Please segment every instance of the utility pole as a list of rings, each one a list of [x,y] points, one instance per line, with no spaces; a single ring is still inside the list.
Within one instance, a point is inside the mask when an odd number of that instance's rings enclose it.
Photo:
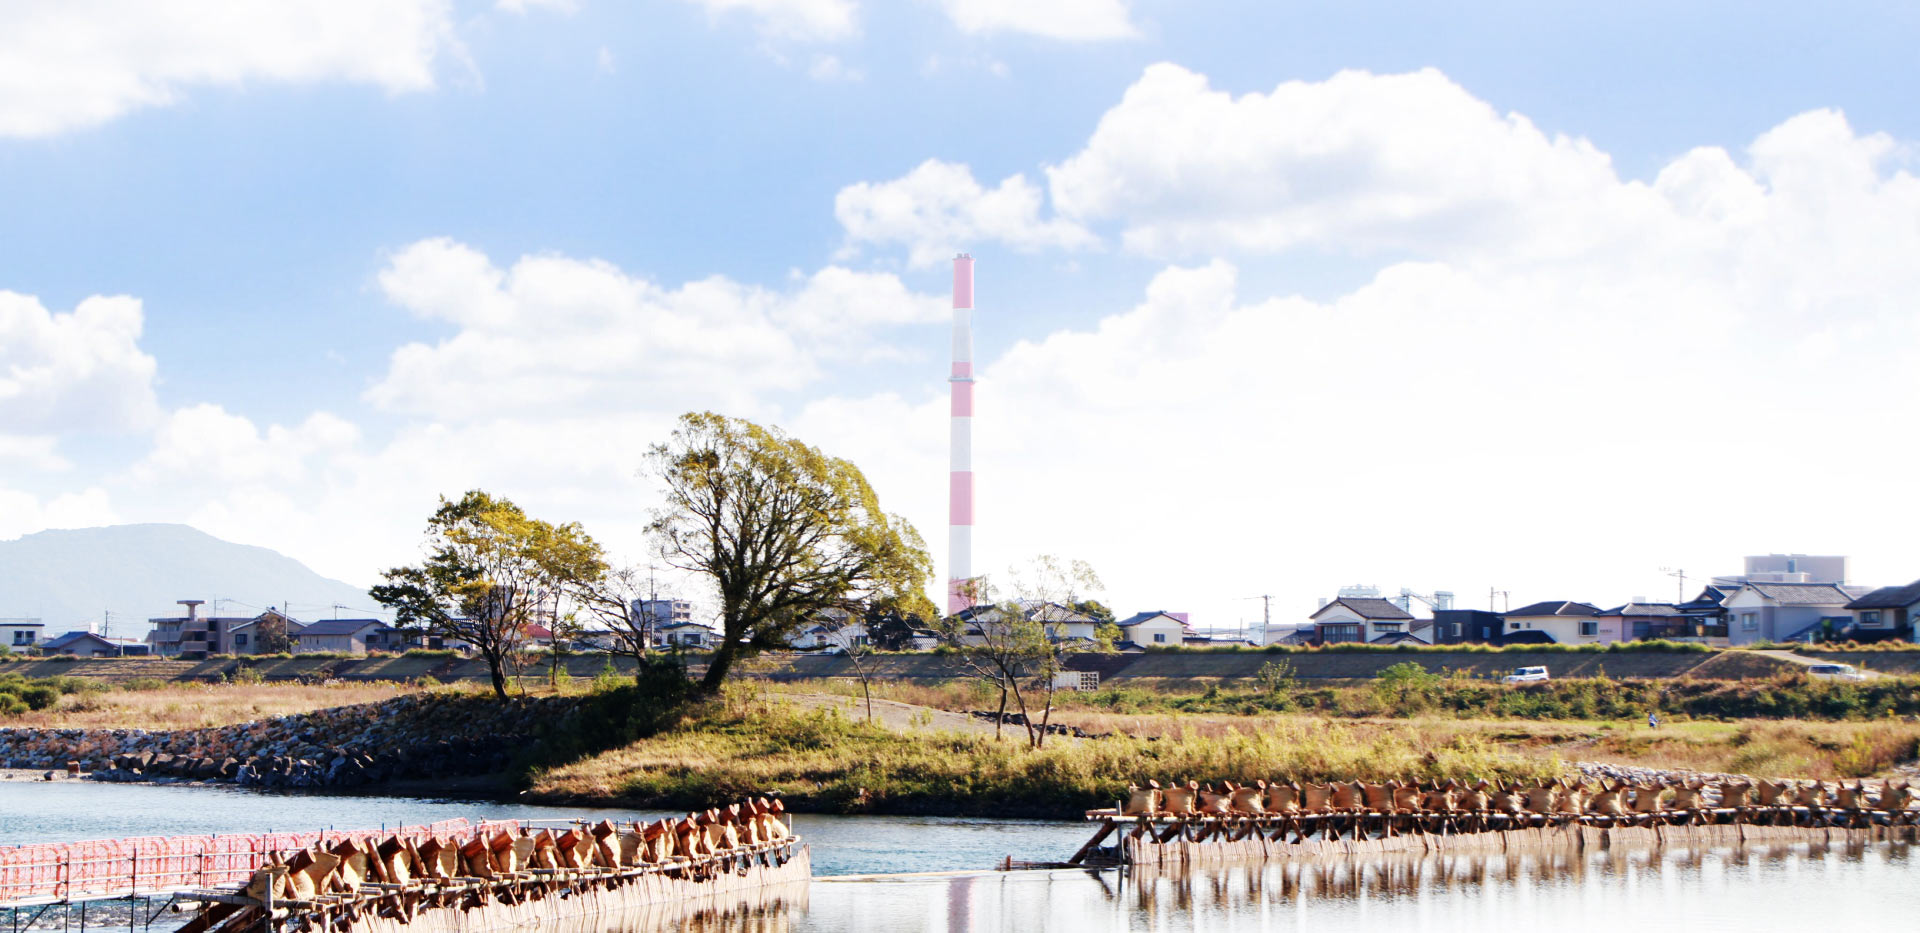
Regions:
[[[1242,598],[1246,600],[1258,599],[1263,602],[1262,642],[1264,643],[1269,636],[1271,625],[1271,595],[1262,594],[1257,596]],[[1244,623],[1242,620],[1241,636],[1244,641]]]
[[[1686,601],[1685,595],[1687,575],[1683,568],[1672,568],[1663,566],[1661,570],[1669,576],[1677,578],[1676,594],[1677,592],[1676,603]]]
[[[1490,587],[1489,594],[1489,612],[1500,612],[1496,599],[1505,600],[1507,601],[1508,608],[1510,608],[1510,592],[1492,587]]]

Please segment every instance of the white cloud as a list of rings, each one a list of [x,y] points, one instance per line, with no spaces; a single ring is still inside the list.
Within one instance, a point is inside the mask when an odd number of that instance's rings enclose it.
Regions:
[[[40,137],[104,123],[137,108],[173,104],[191,86],[235,86],[251,82],[348,82],[374,85],[394,93],[432,88],[436,57],[459,48],[451,33],[449,0],[170,0],[16,0],[0,5],[0,136]]]
[[[1140,30],[1132,23],[1125,0],[942,0],[942,4],[953,23],[965,33],[991,33],[1002,32],[1025,33],[1053,39],[1080,41],[1124,39],[1137,36]]]
[[[1102,119],[1084,149],[1048,171],[1051,196],[1061,214],[1081,222],[1114,221],[1122,225],[1129,247],[1159,255],[1220,250],[1275,251],[1305,244],[1330,245],[1357,251],[1402,250],[1444,255],[1525,232],[1550,233],[1561,243],[1583,244],[1582,227],[1596,213],[1617,213],[1641,192],[1620,185],[1607,156],[1585,141],[1545,135],[1522,115],[1501,115],[1435,70],[1388,76],[1348,70],[1321,82],[1286,81],[1269,94],[1231,95],[1211,88],[1206,77],[1170,63],[1151,66]]]
[[[1011,176],[991,190],[980,185],[966,166],[930,159],[900,178],[880,183],[862,182],[840,189],[835,198],[835,215],[845,230],[849,244],[905,244],[913,266],[928,266],[982,240],[999,240],[1025,252],[1048,248],[1085,249],[1097,246],[1097,238],[1076,223],[1059,219],[1041,220],[1043,193],[1022,175]]]
[[[457,332],[436,345],[410,344],[395,351],[388,374],[366,394],[379,407],[453,420],[554,408],[619,410],[641,399],[670,393],[682,408],[700,404],[746,406],[766,393],[799,389],[817,380],[827,364],[862,360],[882,347],[877,334],[886,327],[937,320],[944,312],[940,299],[911,293],[896,277],[831,267],[797,280],[790,291],[776,292],[714,277],[669,288],[626,274],[607,263],[553,256],[525,256],[505,272],[470,247],[442,238],[416,243],[397,254],[379,278],[387,297],[419,316],[458,324]]]
[[[596,68],[602,74],[612,75],[617,71],[617,62],[614,54],[607,46],[601,46],[598,50],[596,58]]]
[[[738,13],[751,18],[760,32],[770,38],[804,41],[823,41],[849,38],[858,33],[857,6],[853,0],[682,0],[705,7],[713,17],[718,18]]]
[[[808,70],[808,75],[815,80],[825,82],[857,82],[864,80],[865,74],[861,69],[846,65],[837,55],[819,55],[814,58]]]
[[[137,346],[144,322],[140,301],[126,297],[91,297],[79,303],[72,312],[53,313],[31,296],[0,290],[0,433],[69,432],[142,428],[158,413],[152,386],[156,361]]]
[[[115,523],[120,519],[109,503],[106,491],[98,487],[90,487],[79,492],[62,494],[45,501],[27,493],[0,488],[0,541],[44,530],[59,528],[82,528]]]
[[[163,476],[218,487],[241,484],[304,480],[320,458],[353,451],[361,436],[356,426],[332,414],[318,411],[296,427],[271,426],[263,433],[248,419],[213,404],[201,404],[172,412],[156,433],[154,450],[134,469],[145,480]]]
[[[44,472],[58,472],[72,469],[72,463],[57,452],[58,438],[50,435],[31,435],[13,436],[0,434],[0,464],[13,463]]]
[[[496,8],[503,11],[523,15],[537,9],[546,9],[564,15],[571,15],[579,10],[578,0],[497,0]]]

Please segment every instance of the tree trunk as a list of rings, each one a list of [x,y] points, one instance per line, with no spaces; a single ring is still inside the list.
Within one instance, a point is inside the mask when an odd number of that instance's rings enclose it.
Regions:
[[[1023,724],[1027,732],[1030,747],[1038,747],[1035,737],[1034,726],[1022,693],[1019,688],[1017,681],[1013,681],[1012,687],[1015,700],[1023,719]]]
[[[508,699],[507,685],[503,667],[503,658],[500,652],[496,650],[483,650],[482,653],[488,667],[491,684],[497,698],[503,701]]]
[[[1048,685],[1046,697],[1046,705],[1039,729],[1038,737],[1034,747],[1039,748],[1044,744],[1050,720],[1055,689],[1055,685],[1050,681]]]
[[[702,680],[701,691],[710,696],[718,693],[734,660],[737,648],[737,639],[729,632],[723,631],[723,640],[721,645],[716,648],[710,657],[707,670]]]
[[[1002,735],[1002,727],[1007,706],[1008,692],[1006,683],[1000,682],[1000,699],[995,721],[996,726],[995,739],[1000,739]]]

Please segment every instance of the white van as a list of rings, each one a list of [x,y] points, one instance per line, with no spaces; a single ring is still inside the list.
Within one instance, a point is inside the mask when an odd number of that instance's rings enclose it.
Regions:
[[[1513,672],[1503,678],[1503,683],[1510,684],[1533,682],[1544,682],[1550,680],[1548,669],[1544,666],[1529,666],[1515,668]]]
[[[1830,680],[1863,681],[1867,679],[1866,674],[1850,665],[1837,663],[1824,663],[1807,666],[1807,674],[1814,679]]]

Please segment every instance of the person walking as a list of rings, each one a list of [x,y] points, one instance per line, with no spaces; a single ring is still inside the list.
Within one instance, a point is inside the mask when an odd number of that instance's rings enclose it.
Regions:
[[[1649,729],[1657,729],[1659,726],[1659,721],[1657,715],[1654,711],[1649,711],[1647,720]]]

